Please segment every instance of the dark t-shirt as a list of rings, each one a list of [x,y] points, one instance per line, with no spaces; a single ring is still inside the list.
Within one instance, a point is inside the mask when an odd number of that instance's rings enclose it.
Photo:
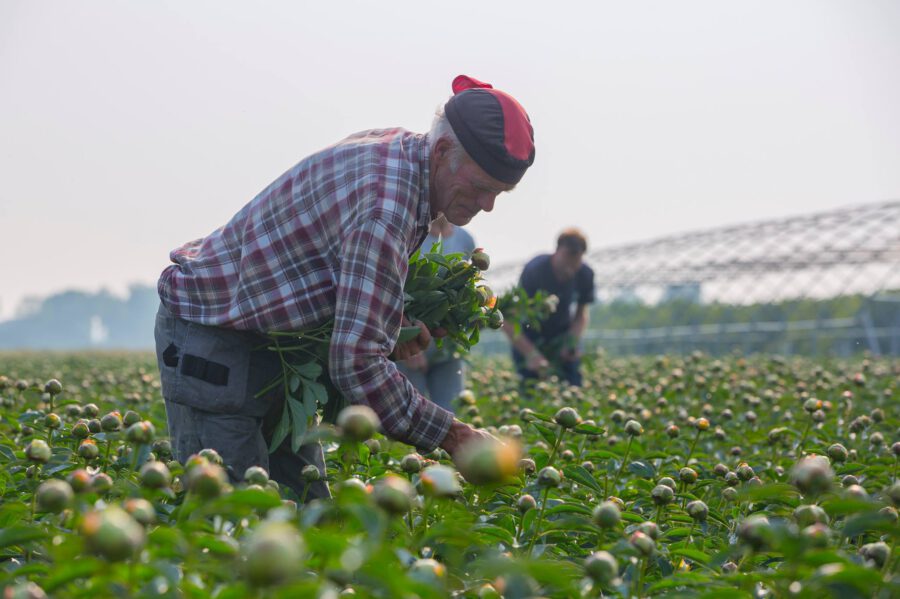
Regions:
[[[529,295],[534,295],[539,289],[548,295],[555,294],[559,299],[557,310],[546,320],[542,322],[540,332],[528,327],[523,327],[523,334],[533,342],[541,345],[569,331],[573,316],[572,305],[589,304],[595,302],[594,279],[593,269],[583,263],[573,279],[566,282],[559,282],[553,272],[550,254],[536,256],[526,264],[520,277],[519,283]],[[517,363],[522,359],[514,352]]]

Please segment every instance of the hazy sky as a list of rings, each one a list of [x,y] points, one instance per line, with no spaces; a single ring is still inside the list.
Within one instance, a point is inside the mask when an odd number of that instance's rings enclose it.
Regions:
[[[396,126],[424,132],[456,74],[467,73],[514,94],[530,113],[536,131],[537,161],[513,194],[501,196],[493,212],[476,217],[469,229],[499,264],[550,249],[558,230],[574,224],[585,229],[594,248],[674,233],[900,197],[900,1],[880,1],[624,2],[397,2],[53,1],[1,0],[0,21],[0,318],[9,317],[23,297],[71,288],[124,290],[130,282],[152,283],[167,263],[169,249],[215,230],[268,183],[306,155],[361,129]]]

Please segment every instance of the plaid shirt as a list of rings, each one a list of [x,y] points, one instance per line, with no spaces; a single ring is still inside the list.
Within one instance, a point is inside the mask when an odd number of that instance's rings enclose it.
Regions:
[[[370,405],[380,418],[386,435],[428,451],[440,444],[449,429],[453,415],[421,396],[388,358],[398,339],[404,304],[403,288],[410,255],[421,245],[431,220],[429,198],[429,151],[426,137],[397,128],[360,132],[301,161],[250,201],[223,228],[171,251],[172,264],[161,275],[157,289],[163,303],[175,316],[200,324],[255,331],[296,331],[320,325],[333,317],[335,322],[330,348],[329,367],[333,383],[351,402]]]

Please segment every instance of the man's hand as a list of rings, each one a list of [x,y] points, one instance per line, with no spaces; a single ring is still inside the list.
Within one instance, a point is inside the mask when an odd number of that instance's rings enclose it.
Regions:
[[[468,443],[481,440],[491,440],[499,443],[499,440],[489,433],[483,430],[474,428],[469,425],[454,419],[448,432],[440,447],[449,453],[454,462],[456,463],[460,454],[460,450]]]
[[[404,317],[403,320],[403,326],[418,326],[420,330],[419,334],[414,338],[404,343],[398,343],[393,350],[392,355],[395,360],[406,360],[418,354],[427,349],[432,340],[432,336],[425,324],[418,320],[411,323]]]

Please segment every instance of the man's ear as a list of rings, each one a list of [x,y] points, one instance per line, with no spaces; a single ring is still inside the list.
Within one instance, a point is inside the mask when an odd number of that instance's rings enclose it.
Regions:
[[[451,146],[450,141],[445,137],[440,137],[433,147],[431,161],[435,164],[446,161]]]

